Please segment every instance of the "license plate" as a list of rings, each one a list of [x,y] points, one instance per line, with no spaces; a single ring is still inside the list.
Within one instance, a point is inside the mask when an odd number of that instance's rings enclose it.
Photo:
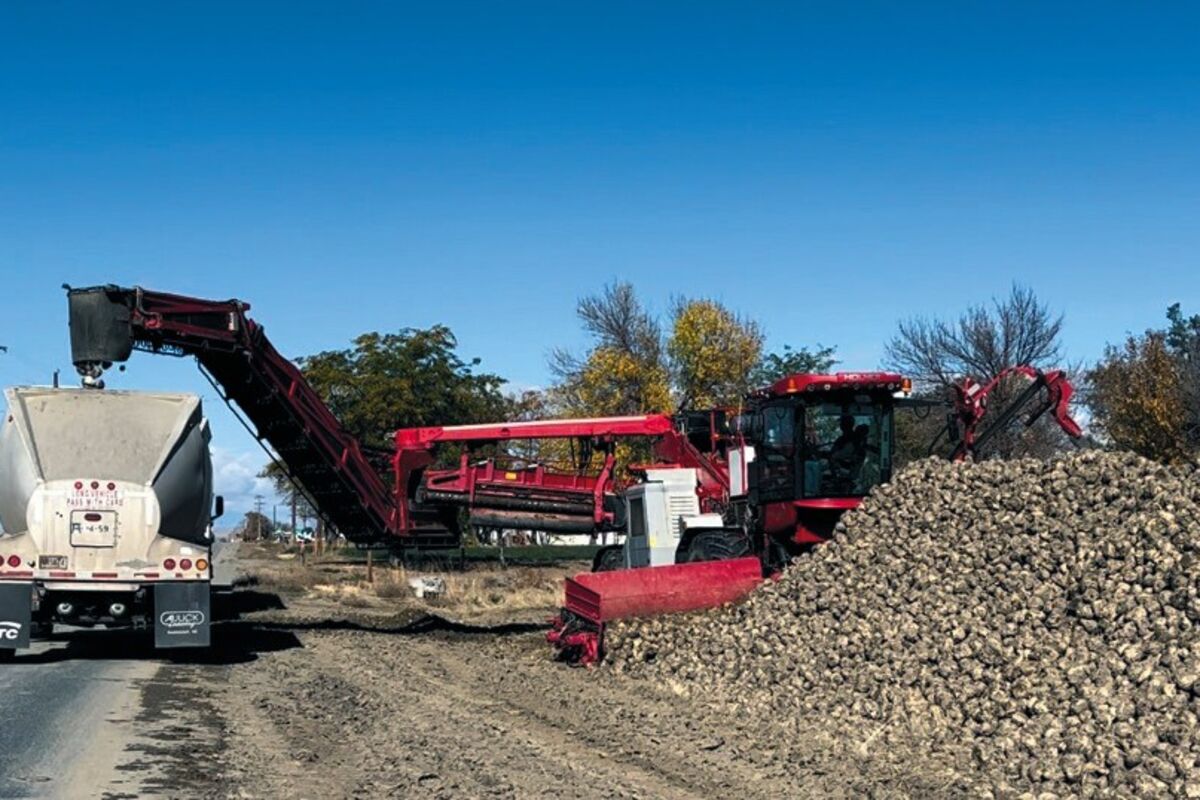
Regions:
[[[117,514],[113,511],[72,511],[70,520],[71,546],[110,547],[115,545],[117,526]]]
[[[40,555],[38,559],[38,568],[43,570],[50,569],[65,569],[68,565],[68,558],[64,555]]]

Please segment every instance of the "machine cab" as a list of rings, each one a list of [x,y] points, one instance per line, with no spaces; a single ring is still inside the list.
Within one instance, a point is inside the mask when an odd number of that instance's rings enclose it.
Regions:
[[[902,378],[897,374],[872,372],[790,376],[756,393],[753,403],[741,420],[742,435],[754,448],[754,461],[749,467],[749,485],[761,504],[791,502],[816,507],[815,500],[856,500],[867,494],[873,487],[891,478],[894,435],[894,393],[900,389]],[[856,504],[836,503],[829,507],[846,508]]]

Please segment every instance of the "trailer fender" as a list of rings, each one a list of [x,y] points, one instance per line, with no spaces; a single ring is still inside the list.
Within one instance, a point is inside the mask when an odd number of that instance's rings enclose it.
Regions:
[[[32,620],[33,584],[29,582],[18,582],[2,581],[0,585],[0,649],[5,650],[27,649],[30,645]]]
[[[154,588],[154,614],[155,648],[209,647],[210,643],[211,609],[210,598],[210,584],[202,582],[157,583]]]

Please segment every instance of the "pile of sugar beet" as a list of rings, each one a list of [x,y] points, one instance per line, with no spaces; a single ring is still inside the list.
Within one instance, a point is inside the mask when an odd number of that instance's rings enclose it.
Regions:
[[[1200,796],[1200,468],[1162,466],[1130,454],[1086,451],[1048,462],[1025,460],[954,464],[930,459],[912,464],[845,515],[833,540],[803,557],[740,604],[698,614],[626,622],[613,626],[606,637],[607,657],[615,672],[663,681],[682,691],[776,717],[785,725],[820,721],[837,729],[880,737],[875,747],[914,742],[925,748],[951,747],[962,755],[965,784],[981,796]]]

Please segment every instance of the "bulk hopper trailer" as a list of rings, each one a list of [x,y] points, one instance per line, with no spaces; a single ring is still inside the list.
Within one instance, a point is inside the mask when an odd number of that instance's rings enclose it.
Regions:
[[[44,629],[56,622],[77,626],[154,627],[157,647],[201,647],[209,645],[212,520],[221,513],[220,498],[214,514],[208,426],[198,397],[190,395],[15,387],[6,391],[7,411],[0,435],[0,525],[0,656],[11,656],[15,648],[28,647],[32,628]]]

